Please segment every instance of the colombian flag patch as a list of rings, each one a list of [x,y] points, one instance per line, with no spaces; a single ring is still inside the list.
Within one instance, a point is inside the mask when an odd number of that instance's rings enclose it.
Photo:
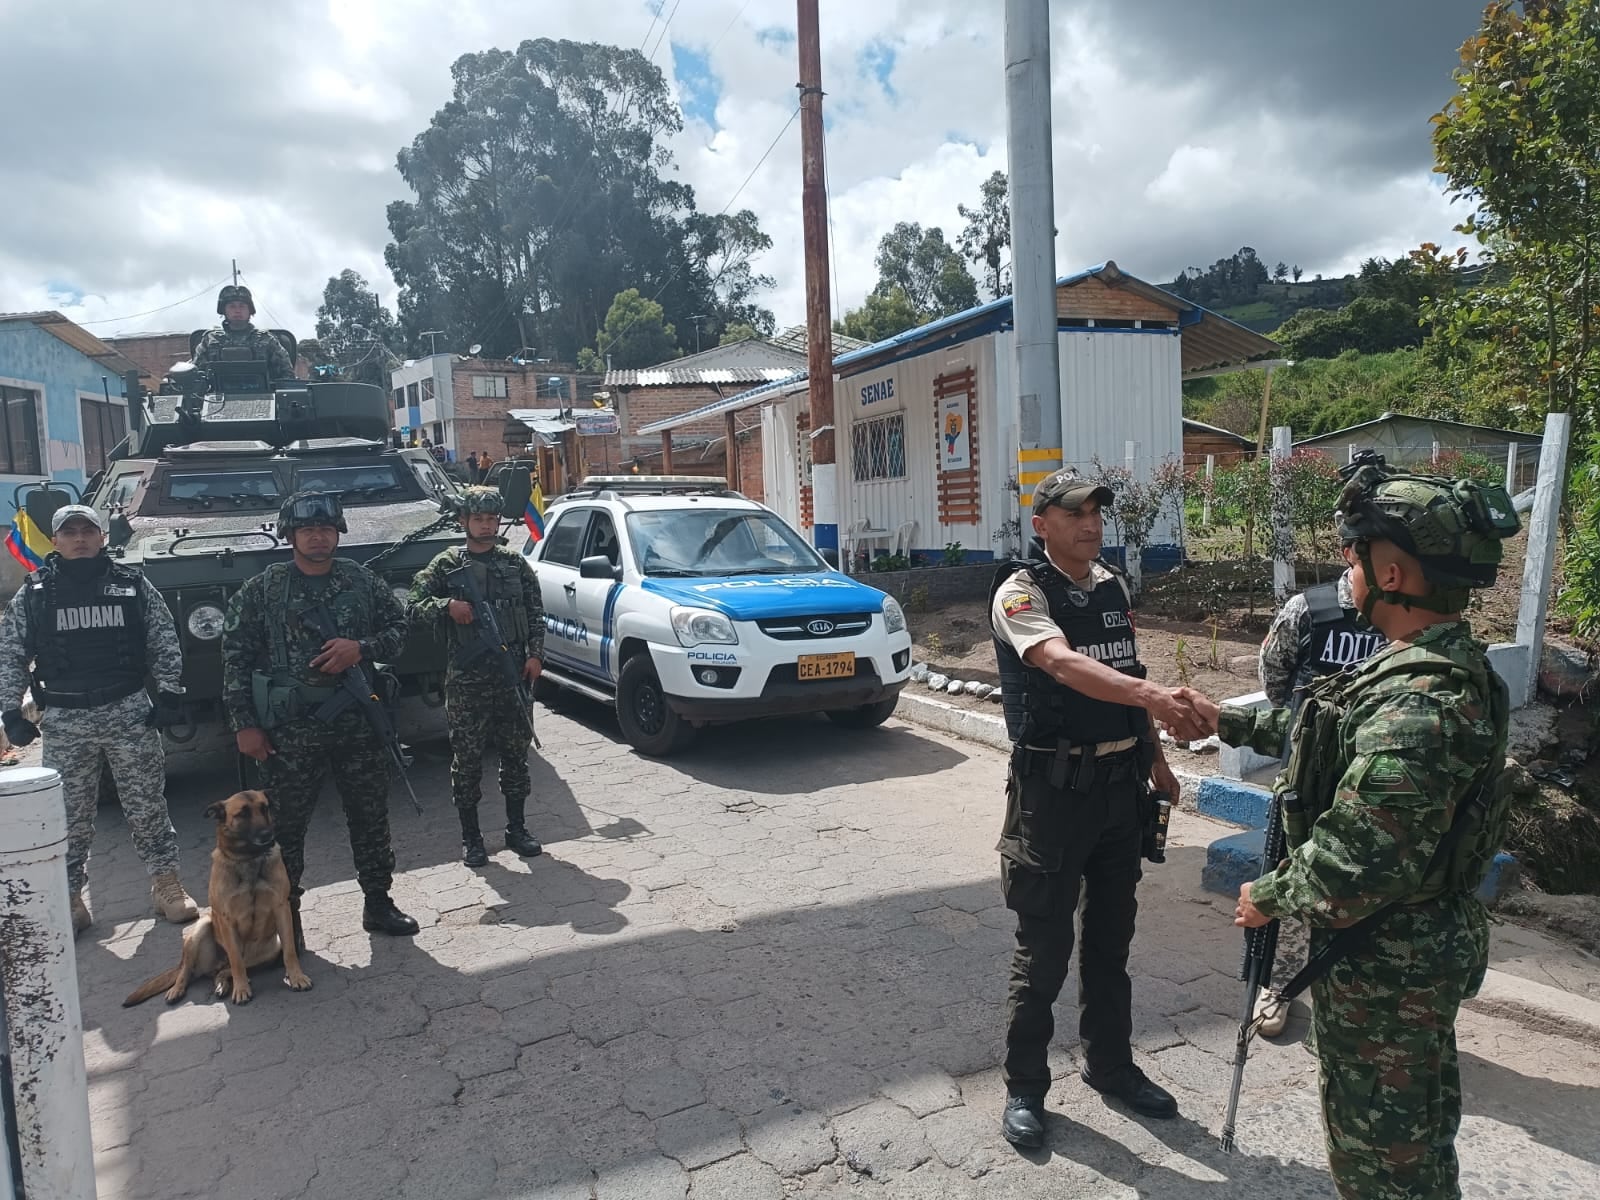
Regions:
[[[1002,602],[1002,610],[1007,617],[1013,616],[1018,613],[1032,611],[1032,604],[1031,597],[1025,594],[1021,594],[1004,598]]]

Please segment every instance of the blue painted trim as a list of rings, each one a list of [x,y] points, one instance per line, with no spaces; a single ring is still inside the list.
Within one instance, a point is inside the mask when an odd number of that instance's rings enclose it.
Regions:
[[[596,670],[588,664],[568,656],[560,651],[553,650],[546,646],[545,658],[567,671],[611,685],[613,681],[607,676]]]
[[[610,589],[603,609],[601,639],[601,670],[608,678],[612,678],[611,663],[611,646],[613,639],[612,634],[616,604],[624,586],[619,582],[614,582]]]
[[[814,538],[814,544],[819,549],[831,549],[837,551],[839,547],[838,528],[837,524],[818,524],[813,526]]]

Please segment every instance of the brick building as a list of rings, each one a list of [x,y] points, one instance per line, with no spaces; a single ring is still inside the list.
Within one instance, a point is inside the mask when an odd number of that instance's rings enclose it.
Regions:
[[[755,339],[713,348],[646,369],[609,371],[604,378],[620,423],[620,456],[625,469],[651,473],[663,470],[664,450],[661,434],[640,434],[641,427],[730,397],[755,386],[775,382],[803,373],[806,367],[806,340],[804,327],[794,327],[767,339]],[[706,475],[728,478],[753,499],[761,499],[764,491],[758,414],[742,414],[730,421],[719,415],[686,424],[672,430],[672,473]],[[836,356],[865,344],[836,333],[833,339]],[[728,448],[730,425],[737,448],[737,473],[729,472]]]
[[[149,391],[155,391],[172,366],[191,357],[190,347],[192,332],[158,332],[102,338],[105,342],[139,367],[141,384]],[[309,364],[297,355],[294,361],[295,375],[300,378],[308,378]]]

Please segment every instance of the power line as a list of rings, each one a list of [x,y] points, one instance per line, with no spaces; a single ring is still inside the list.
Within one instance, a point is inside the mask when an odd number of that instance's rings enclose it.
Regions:
[[[652,61],[659,50],[668,33],[672,21],[678,9],[681,5],[682,0],[675,0],[673,8],[666,21],[663,25],[655,46],[647,57]]]
[[[665,0],[656,0],[654,8],[652,20],[650,25],[641,41],[638,49],[642,53],[645,44],[649,39],[655,28],[656,23],[659,21],[661,13],[665,6]]]
[[[708,50],[707,55],[708,59],[711,54],[739,20],[750,6],[751,0],[745,0],[745,2]]]
[[[222,286],[230,281],[231,275],[190,296],[162,307],[143,312],[115,317],[73,322],[81,326],[105,324],[136,319],[169,310],[191,302]]]

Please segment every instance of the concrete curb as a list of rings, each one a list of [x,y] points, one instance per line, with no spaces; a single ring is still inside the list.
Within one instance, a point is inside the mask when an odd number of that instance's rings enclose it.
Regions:
[[[1600,1003],[1589,998],[1490,968],[1477,996],[1465,1002],[1464,1007],[1475,1012],[1512,1021],[1523,1027],[1600,1047]]]

